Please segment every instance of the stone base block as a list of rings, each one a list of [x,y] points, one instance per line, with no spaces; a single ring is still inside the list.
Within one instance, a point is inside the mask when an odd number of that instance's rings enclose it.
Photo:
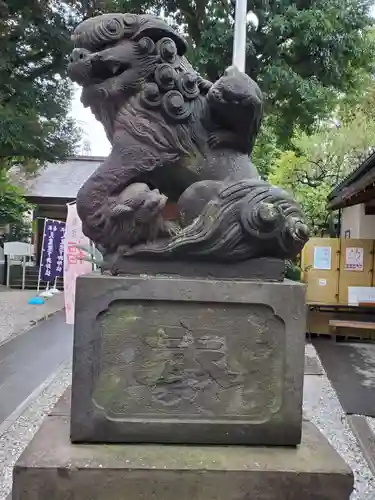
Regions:
[[[92,274],[77,279],[73,367],[71,435],[73,442],[138,442],[149,443],[298,445],[301,435],[305,328],[305,286],[288,280],[280,283],[148,276],[111,276]]]
[[[214,500],[349,500],[353,487],[353,477],[349,468],[318,430],[310,423],[304,421],[301,444],[298,448],[270,447],[224,446],[147,445],[129,444],[115,445],[93,444],[72,445],[69,439],[69,416],[58,408],[46,420],[15,466],[13,476],[13,500],[125,500]]]
[[[137,256],[138,258],[117,258],[114,263],[108,263],[109,267],[116,271],[120,275],[138,275],[147,274],[153,276],[174,276],[178,278],[187,277],[218,279],[251,280],[276,281],[283,281],[285,277],[286,267],[285,260],[273,258],[258,258],[240,262],[236,262],[228,264],[224,263],[210,263],[202,261],[151,260]]]

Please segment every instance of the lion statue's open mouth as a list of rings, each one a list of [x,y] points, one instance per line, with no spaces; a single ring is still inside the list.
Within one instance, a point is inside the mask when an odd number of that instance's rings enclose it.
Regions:
[[[130,60],[133,55],[127,46],[123,43],[124,47],[115,47],[107,48],[101,51],[95,52],[90,52],[89,50],[77,47],[73,50],[68,67],[68,73],[71,79],[84,87],[92,85],[99,84],[120,76],[126,71],[131,68],[131,64]],[[125,60],[128,56],[129,60]]]
[[[106,82],[110,84],[109,80],[120,77],[133,66],[140,70],[140,65],[135,64],[137,60],[144,59],[156,53],[155,44],[166,37],[174,43],[176,51],[172,50],[164,44],[163,51],[165,60],[176,60],[176,55],[180,55],[186,51],[186,43],[184,39],[172,31],[163,21],[152,16],[139,16],[131,14],[107,14],[86,20],[78,26],[72,37],[75,47],[69,60],[68,69],[68,74],[73,81],[85,87]]]
[[[91,72],[93,80],[100,83],[106,80],[117,77],[121,75],[126,71],[131,68],[131,63],[126,61],[116,60],[112,58],[107,59],[102,56],[104,55],[99,53],[94,55],[91,60]]]

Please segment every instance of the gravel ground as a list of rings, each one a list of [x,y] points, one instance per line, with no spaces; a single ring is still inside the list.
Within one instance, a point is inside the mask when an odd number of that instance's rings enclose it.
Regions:
[[[55,404],[60,397],[71,382],[71,364],[67,363],[52,382],[27,409],[0,437],[0,500],[6,500],[11,488],[13,467],[24,449],[33,437],[41,424],[43,419]]]
[[[48,299],[47,298],[44,305],[30,305],[27,303],[30,298],[35,296],[37,292],[30,290],[10,290],[4,287],[0,286],[0,344],[21,333],[27,330],[46,317],[64,308],[64,298],[62,293]]]
[[[304,415],[317,426],[355,473],[355,488],[350,500],[375,500],[375,480],[363,457],[355,438],[349,426],[337,397],[323,369],[321,375],[305,375],[304,406]],[[12,469],[18,458],[39,427],[44,417],[50,410],[69,385],[71,378],[71,365],[66,365],[63,370],[51,384],[24,413],[0,438],[0,478],[4,478],[0,484],[0,500],[6,500],[11,488]],[[310,358],[316,358],[320,364],[315,349],[312,345],[306,345],[306,352]],[[375,432],[375,419],[368,419],[370,425]]]
[[[317,426],[354,472],[355,478],[354,490],[350,500],[375,500],[375,479],[370,470],[362,454],[355,438],[350,428],[335,392],[332,387],[323,368],[323,374],[320,376],[305,376],[304,403],[304,415]],[[305,347],[309,356],[318,358],[314,347],[310,344]]]
[[[371,417],[366,417],[367,422],[371,429],[375,436],[375,418]]]
[[[374,360],[374,353],[375,345],[371,344],[371,346],[372,350],[370,352],[369,349],[365,350],[362,348],[363,355],[368,362],[372,368],[367,375],[368,375],[367,382],[372,388],[375,384],[375,377]],[[371,417],[366,417],[367,422],[375,436],[375,418]]]

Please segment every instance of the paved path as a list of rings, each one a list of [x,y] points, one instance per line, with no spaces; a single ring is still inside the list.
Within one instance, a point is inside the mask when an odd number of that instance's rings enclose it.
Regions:
[[[36,296],[36,291],[24,290],[11,290],[0,285],[0,345],[19,334],[24,332],[42,320],[52,315],[58,311],[63,309],[64,305],[64,298],[62,293],[56,295],[51,298],[46,299],[45,304],[41,305],[31,305],[27,303],[29,299]]]
[[[367,343],[362,343],[334,342],[325,338],[314,339],[313,343],[330,380],[337,394],[341,404],[346,414],[352,415],[354,414],[375,417],[375,344]]]
[[[63,312],[59,312],[50,319],[43,322],[21,335],[0,346],[0,424],[8,419],[11,414],[42,384],[65,362],[71,359],[72,351],[73,328],[65,323],[65,316]]]
[[[375,343],[361,343],[333,342],[329,339],[321,338],[313,341],[326,372],[336,392],[345,413],[347,422],[356,439],[362,454],[365,458],[373,478],[375,477]]]

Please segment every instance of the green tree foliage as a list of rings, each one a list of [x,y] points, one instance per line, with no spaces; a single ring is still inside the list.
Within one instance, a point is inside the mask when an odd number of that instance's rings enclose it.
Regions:
[[[375,120],[369,117],[363,109],[359,108],[353,118],[336,125],[332,122],[324,125],[316,133],[309,135],[303,132],[296,133],[292,140],[294,150],[282,152],[272,168],[268,179],[273,183],[291,191],[296,198],[301,204],[306,214],[311,229],[314,234],[321,235],[328,230],[330,214],[327,209],[327,197],[331,190],[345,177],[357,167],[375,145]]]
[[[52,161],[72,152],[77,140],[77,133],[72,120],[68,118],[72,92],[72,88],[66,76],[66,57],[71,48],[70,36],[69,32],[72,21],[64,12],[62,4],[47,1],[31,0],[24,2],[20,0],[10,0],[3,6],[0,25],[0,158],[9,162],[18,161],[23,158],[27,160]]]
[[[251,159],[259,172],[262,178],[266,179],[269,173],[271,167],[275,162],[281,153],[282,151],[279,146],[273,129],[266,118],[263,122],[261,129],[257,138],[252,152]]]
[[[312,234],[321,235],[328,229],[329,215],[326,207],[327,203],[327,197],[331,189],[331,185],[323,180],[319,182],[316,181],[314,187],[310,186],[307,180],[311,174],[311,165],[306,156],[299,156],[293,151],[284,151],[276,162],[269,176],[270,182],[284,188],[292,194],[301,205],[305,213],[310,230]]]
[[[68,114],[70,110],[72,87],[66,76],[66,55],[71,49],[69,30],[74,21],[67,13],[66,6],[62,2],[42,0],[9,0],[0,3],[0,178],[1,218],[7,214],[10,221],[23,210],[24,204],[19,192],[5,182],[4,172],[16,163],[21,163],[31,170],[35,170],[43,161],[53,161],[73,153],[78,139],[78,132]]]
[[[23,219],[24,213],[32,208],[30,204],[27,203],[23,196],[22,190],[10,184],[5,172],[0,173],[0,225],[13,224],[19,224]]]
[[[374,45],[373,38],[367,35],[372,23],[369,13],[373,0],[248,0],[248,7],[259,17],[259,27],[255,31],[249,24],[247,48],[247,72],[258,82],[266,97],[266,114],[271,116],[277,137],[283,144],[288,143],[295,125],[306,131],[310,131],[317,118],[324,118],[334,109],[339,95],[355,87],[362,71],[368,72],[372,66]],[[164,15],[180,30],[184,32],[190,43],[189,58],[202,74],[213,80],[217,79],[231,62],[232,52],[234,16],[234,3],[226,0],[119,0],[83,1],[73,2],[82,15],[89,15],[111,11],[151,12]]]

